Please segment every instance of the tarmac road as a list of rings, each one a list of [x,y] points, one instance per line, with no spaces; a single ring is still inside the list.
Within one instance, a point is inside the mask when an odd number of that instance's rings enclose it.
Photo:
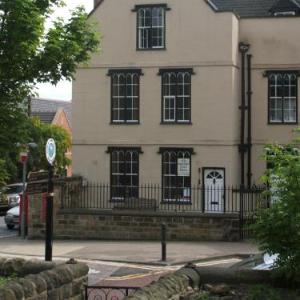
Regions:
[[[228,257],[219,257],[209,254],[219,254],[215,250],[221,247],[223,252],[231,246],[231,254],[237,253],[245,251],[251,253],[256,249],[247,244],[227,243],[210,243],[206,242],[196,243],[169,243],[169,252],[171,264],[162,264],[154,260],[155,256],[159,260],[159,243],[155,242],[150,242],[98,241],[54,241],[54,260],[64,262],[72,257],[79,261],[86,263],[90,269],[88,280],[88,286],[101,286],[110,287],[106,292],[112,288],[112,295],[117,297],[121,290],[115,290],[114,287],[142,287],[151,283],[167,273],[175,271],[183,267],[186,262],[193,259],[197,266],[215,266],[227,268],[233,264],[239,262],[241,258],[233,255]],[[0,218],[0,232],[2,239],[0,237],[0,257],[12,258],[13,257],[20,257],[26,259],[39,259],[44,260],[44,241],[23,240],[18,237],[3,238],[9,235],[17,235],[17,230],[10,231],[6,229],[3,218]],[[104,290],[91,288],[88,292],[90,295],[89,299],[96,299],[100,297]],[[135,257],[133,249],[138,247],[143,256],[136,256],[136,262],[133,258]],[[181,258],[183,249],[188,250],[191,255],[186,261],[186,255]],[[209,258],[209,260],[198,259],[198,251],[202,252],[201,258]],[[116,299],[124,299],[118,296]]]
[[[6,225],[4,221],[4,216],[0,216],[0,239],[14,236],[18,235],[18,229],[15,229],[11,230],[7,229]]]

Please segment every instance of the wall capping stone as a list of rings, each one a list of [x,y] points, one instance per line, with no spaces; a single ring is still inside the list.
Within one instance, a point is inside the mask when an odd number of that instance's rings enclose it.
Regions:
[[[25,299],[31,300],[54,299],[84,299],[84,286],[87,282],[87,278],[89,269],[87,265],[82,263],[62,264],[49,263],[38,261],[26,261],[22,259],[0,259],[0,275],[16,275],[21,276],[24,274],[29,274],[30,266],[34,267],[33,272],[38,272],[35,274],[31,274],[21,278],[12,279],[6,284],[0,287],[0,299],[3,300]]]

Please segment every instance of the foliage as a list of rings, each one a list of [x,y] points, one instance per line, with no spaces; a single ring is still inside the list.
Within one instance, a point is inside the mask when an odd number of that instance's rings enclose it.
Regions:
[[[16,273],[12,273],[14,274],[10,274],[10,275],[5,277],[1,276],[0,277],[0,288],[1,286],[2,285],[3,285],[14,279],[17,279],[18,277]]]
[[[4,277],[0,277],[0,286],[5,284],[6,282],[7,284],[8,278]]]
[[[61,0],[0,0],[0,125],[0,158],[5,160],[5,166],[11,176],[17,176],[17,168],[15,163],[18,152],[15,146],[17,142],[28,143],[28,124],[26,115],[28,98],[34,95],[34,89],[37,83],[48,82],[55,84],[62,79],[72,80],[76,69],[79,64],[88,62],[90,55],[98,49],[99,43],[99,37],[93,26],[87,19],[88,17],[83,8],[78,8],[74,10],[69,20],[58,19],[50,29],[46,31],[45,24],[54,10],[64,4]]]
[[[8,178],[8,174],[5,167],[5,162],[4,160],[0,160],[0,204],[4,202],[5,202],[4,188],[6,184],[6,182]]]
[[[281,298],[277,290],[276,291],[273,287],[264,285],[256,285],[254,286],[253,286],[249,289],[247,297],[247,300],[280,300]]]
[[[66,167],[70,165],[71,161],[67,158],[65,154],[71,146],[71,138],[68,132],[64,129],[58,126],[47,124],[42,123],[38,118],[32,118],[30,121],[31,128],[30,129],[30,139],[36,143],[37,147],[30,150],[29,163],[29,168],[37,170],[47,169],[48,164],[46,160],[45,153],[45,147],[46,143],[49,138],[53,138],[56,143],[56,158],[54,166],[58,174],[64,174]]]
[[[255,238],[259,244],[261,249],[272,254],[280,255],[276,262],[276,270],[280,275],[284,275],[288,281],[295,284],[300,283],[300,188],[300,162],[299,139],[288,145],[281,145],[275,144],[266,146],[265,151],[265,159],[272,168],[267,171],[263,179],[270,187],[268,195],[273,203],[270,208],[260,211],[258,214],[256,222],[253,227]]]

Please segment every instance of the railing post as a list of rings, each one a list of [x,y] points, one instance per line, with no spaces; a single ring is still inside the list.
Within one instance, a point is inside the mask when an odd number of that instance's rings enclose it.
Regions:
[[[128,186],[125,186],[125,200],[129,200],[129,190]]]
[[[240,239],[242,240],[244,237],[243,233],[244,221],[244,185],[241,185],[240,188]]]
[[[165,262],[167,258],[166,247],[166,224],[162,223],[161,226],[161,261]]]
[[[84,286],[85,290],[85,298],[83,299],[88,300],[88,286],[86,285]]]

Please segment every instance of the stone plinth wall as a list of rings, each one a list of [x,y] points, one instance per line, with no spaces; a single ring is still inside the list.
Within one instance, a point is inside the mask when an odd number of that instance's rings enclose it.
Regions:
[[[59,300],[79,300],[84,299],[84,285],[87,284],[88,267],[84,264],[80,263],[55,265],[56,264],[47,264],[40,262],[25,261],[20,259],[14,259],[10,260],[0,260],[0,275],[11,276],[20,276],[23,274],[31,274],[24,277],[13,279],[4,285],[0,287],[0,300],[14,300],[18,299],[31,300],[44,300],[48,299]],[[50,269],[37,273],[38,270],[46,269],[50,267]],[[30,271],[30,266],[33,266],[32,271]]]
[[[54,209],[54,236],[58,239],[98,239],[121,240],[159,240],[161,235],[161,224],[165,223],[167,227],[167,236],[168,240],[199,240],[234,241],[239,239],[239,218],[237,214],[221,214],[179,213],[172,212],[167,213],[136,210],[116,210],[74,209],[64,210],[60,209],[60,190],[58,186],[55,188]],[[41,195],[30,196],[29,207],[29,218],[28,237],[32,239],[44,238],[45,226],[41,197]]]

